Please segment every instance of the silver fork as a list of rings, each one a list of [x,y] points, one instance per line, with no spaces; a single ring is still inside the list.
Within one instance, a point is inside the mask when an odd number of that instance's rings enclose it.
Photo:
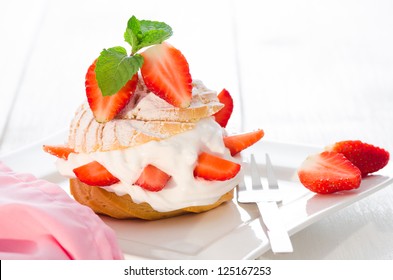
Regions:
[[[274,253],[286,253],[293,252],[292,244],[287,231],[285,227],[277,204],[282,201],[282,196],[279,189],[277,181],[275,177],[269,155],[266,153],[266,172],[268,184],[268,188],[263,188],[261,181],[261,177],[253,154],[251,154],[250,159],[249,170],[244,171],[250,174],[252,185],[250,190],[245,183],[244,180],[237,186],[237,199],[239,203],[256,203],[257,205],[263,221],[267,229],[267,234],[270,241],[271,248]]]

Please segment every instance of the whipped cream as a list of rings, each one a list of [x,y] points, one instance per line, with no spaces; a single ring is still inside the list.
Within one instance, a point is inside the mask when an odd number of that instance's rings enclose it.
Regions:
[[[135,203],[148,202],[155,211],[164,212],[180,209],[185,207],[207,205],[214,203],[224,194],[231,190],[239,183],[241,176],[240,172],[232,179],[224,181],[209,181],[194,177],[193,172],[198,156],[202,151],[210,153],[235,162],[240,162],[239,158],[232,157],[223,142],[224,131],[216,122],[212,116],[199,121],[193,129],[158,141],[154,140],[143,144],[128,148],[102,152],[82,153],[73,153],[69,155],[68,160],[58,159],[57,167],[62,176],[75,177],[72,169],[96,160],[105,167],[111,173],[118,178],[121,182],[103,188],[120,196],[129,194]],[[133,184],[138,178],[144,167],[150,163],[172,176],[163,190],[156,192],[151,192]]]

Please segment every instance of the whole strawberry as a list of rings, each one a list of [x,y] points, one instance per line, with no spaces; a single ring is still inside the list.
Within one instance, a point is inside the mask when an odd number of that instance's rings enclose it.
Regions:
[[[361,173],[363,177],[369,174],[377,171],[381,169],[386,166],[389,161],[389,152],[381,148],[362,142],[358,140],[348,140],[346,141],[341,141],[327,147],[325,150],[330,151],[341,153],[349,160],[360,169]]]
[[[318,154],[308,156],[298,169],[298,176],[302,184],[311,191],[322,194],[326,194],[359,188],[362,179],[360,170],[347,159],[343,154],[329,151],[325,151]]]

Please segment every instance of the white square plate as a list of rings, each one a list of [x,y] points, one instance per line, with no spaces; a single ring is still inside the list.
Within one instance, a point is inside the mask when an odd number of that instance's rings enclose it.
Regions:
[[[117,234],[118,240],[126,258],[155,259],[255,259],[270,249],[269,241],[262,229],[257,208],[254,204],[238,205],[234,200],[206,213],[188,215],[156,221],[128,220],[117,220],[106,217],[101,217]],[[393,178],[379,174],[364,178],[359,189],[330,195],[318,195],[309,191],[300,184],[296,174],[297,168],[308,155],[320,151],[322,148],[283,143],[262,141],[248,149],[246,154],[252,152],[263,171],[264,165],[265,152],[270,155],[279,184],[284,194],[284,200],[280,208],[286,226],[291,236],[297,232],[328,215],[345,207],[391,184]],[[3,156],[0,159],[16,172],[23,172],[32,173],[37,177],[58,184],[68,192],[68,180],[58,174],[54,164],[55,158],[46,154],[42,150],[42,144],[56,144],[63,143],[66,138],[66,132],[62,132],[33,145]]]

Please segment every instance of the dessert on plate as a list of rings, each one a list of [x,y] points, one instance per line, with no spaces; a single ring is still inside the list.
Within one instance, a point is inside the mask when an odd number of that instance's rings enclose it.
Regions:
[[[166,23],[136,19],[133,15],[128,22],[124,38],[132,47],[131,55],[122,47],[105,48],[88,69],[85,82],[87,101],[79,107],[71,123],[68,140],[64,145],[45,145],[43,150],[58,157],[56,164],[60,174],[70,178],[71,193],[77,201],[90,207],[97,213],[121,219],[138,218],[149,220],[165,218],[191,212],[196,213],[208,211],[233,198],[233,190],[241,179],[241,158],[239,152],[260,140],[264,134],[262,129],[234,135],[228,135],[225,128],[233,110],[233,99],[225,88],[219,93],[208,89],[202,82],[191,77],[187,60],[180,51],[165,41],[173,34],[171,29]]]

